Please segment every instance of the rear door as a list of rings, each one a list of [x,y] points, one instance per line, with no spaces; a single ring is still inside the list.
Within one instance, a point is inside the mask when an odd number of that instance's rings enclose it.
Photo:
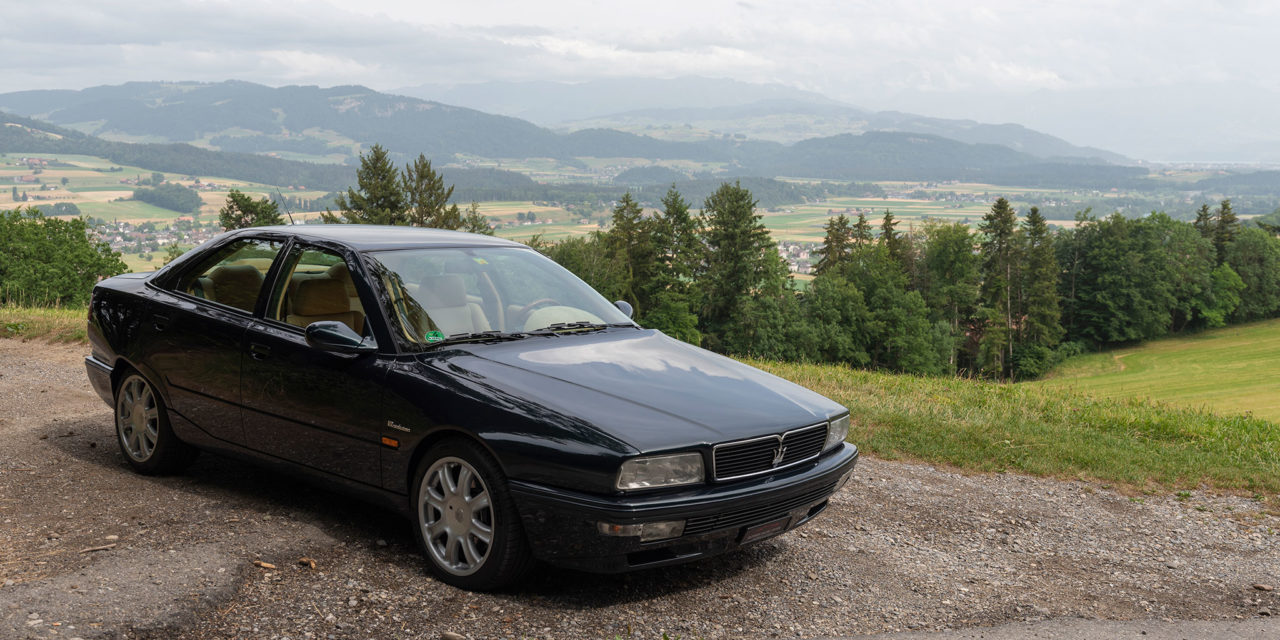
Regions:
[[[242,346],[245,332],[251,323],[270,267],[284,245],[283,239],[264,237],[242,237],[213,250],[211,254],[178,274],[166,291],[157,296],[158,302],[148,323],[154,335],[148,361],[164,378],[172,411],[215,438],[238,444],[244,440],[239,406]]]
[[[378,486],[381,482],[380,461],[384,360],[376,354],[354,355],[332,353],[313,348],[306,342],[304,330],[309,323],[324,320],[343,322],[359,334],[370,335],[359,290],[350,274],[359,274],[338,249],[295,243],[282,264],[261,318],[248,326],[241,381],[246,442],[251,449],[360,482]]]

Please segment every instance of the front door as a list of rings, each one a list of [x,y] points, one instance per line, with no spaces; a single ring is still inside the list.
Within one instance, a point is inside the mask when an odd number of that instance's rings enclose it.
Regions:
[[[358,333],[369,335],[361,303],[343,258],[336,252],[325,248],[294,244],[284,262],[261,320],[253,321],[245,335],[241,384],[246,442],[251,449],[369,485],[381,485],[380,458],[384,365],[377,354],[353,355],[326,352],[311,347],[305,339],[304,326],[320,320],[342,321]]]

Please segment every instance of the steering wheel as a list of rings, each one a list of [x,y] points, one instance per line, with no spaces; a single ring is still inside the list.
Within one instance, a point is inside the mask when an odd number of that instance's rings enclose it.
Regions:
[[[560,305],[558,301],[552,298],[541,298],[530,303],[521,308],[516,314],[517,322],[518,326],[522,328],[527,321],[534,310],[540,307],[550,305]]]

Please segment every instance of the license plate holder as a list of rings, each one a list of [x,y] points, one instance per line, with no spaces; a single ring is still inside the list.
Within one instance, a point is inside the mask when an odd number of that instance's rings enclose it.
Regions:
[[[787,530],[791,521],[791,517],[787,516],[776,520],[746,528],[743,533],[738,544],[747,544],[753,542],[779,534]]]

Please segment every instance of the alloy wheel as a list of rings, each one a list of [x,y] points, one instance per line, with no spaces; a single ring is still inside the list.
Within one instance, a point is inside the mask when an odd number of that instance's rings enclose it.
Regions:
[[[116,417],[119,437],[125,451],[130,457],[139,462],[147,461],[154,452],[159,438],[160,422],[160,410],[151,386],[141,376],[133,375],[121,385],[116,402]]]
[[[418,503],[419,522],[427,548],[436,564],[446,572],[460,576],[471,575],[480,569],[489,557],[494,534],[494,511],[488,487],[480,473],[467,461],[457,457],[445,457],[436,461],[427,471],[421,484]]]

